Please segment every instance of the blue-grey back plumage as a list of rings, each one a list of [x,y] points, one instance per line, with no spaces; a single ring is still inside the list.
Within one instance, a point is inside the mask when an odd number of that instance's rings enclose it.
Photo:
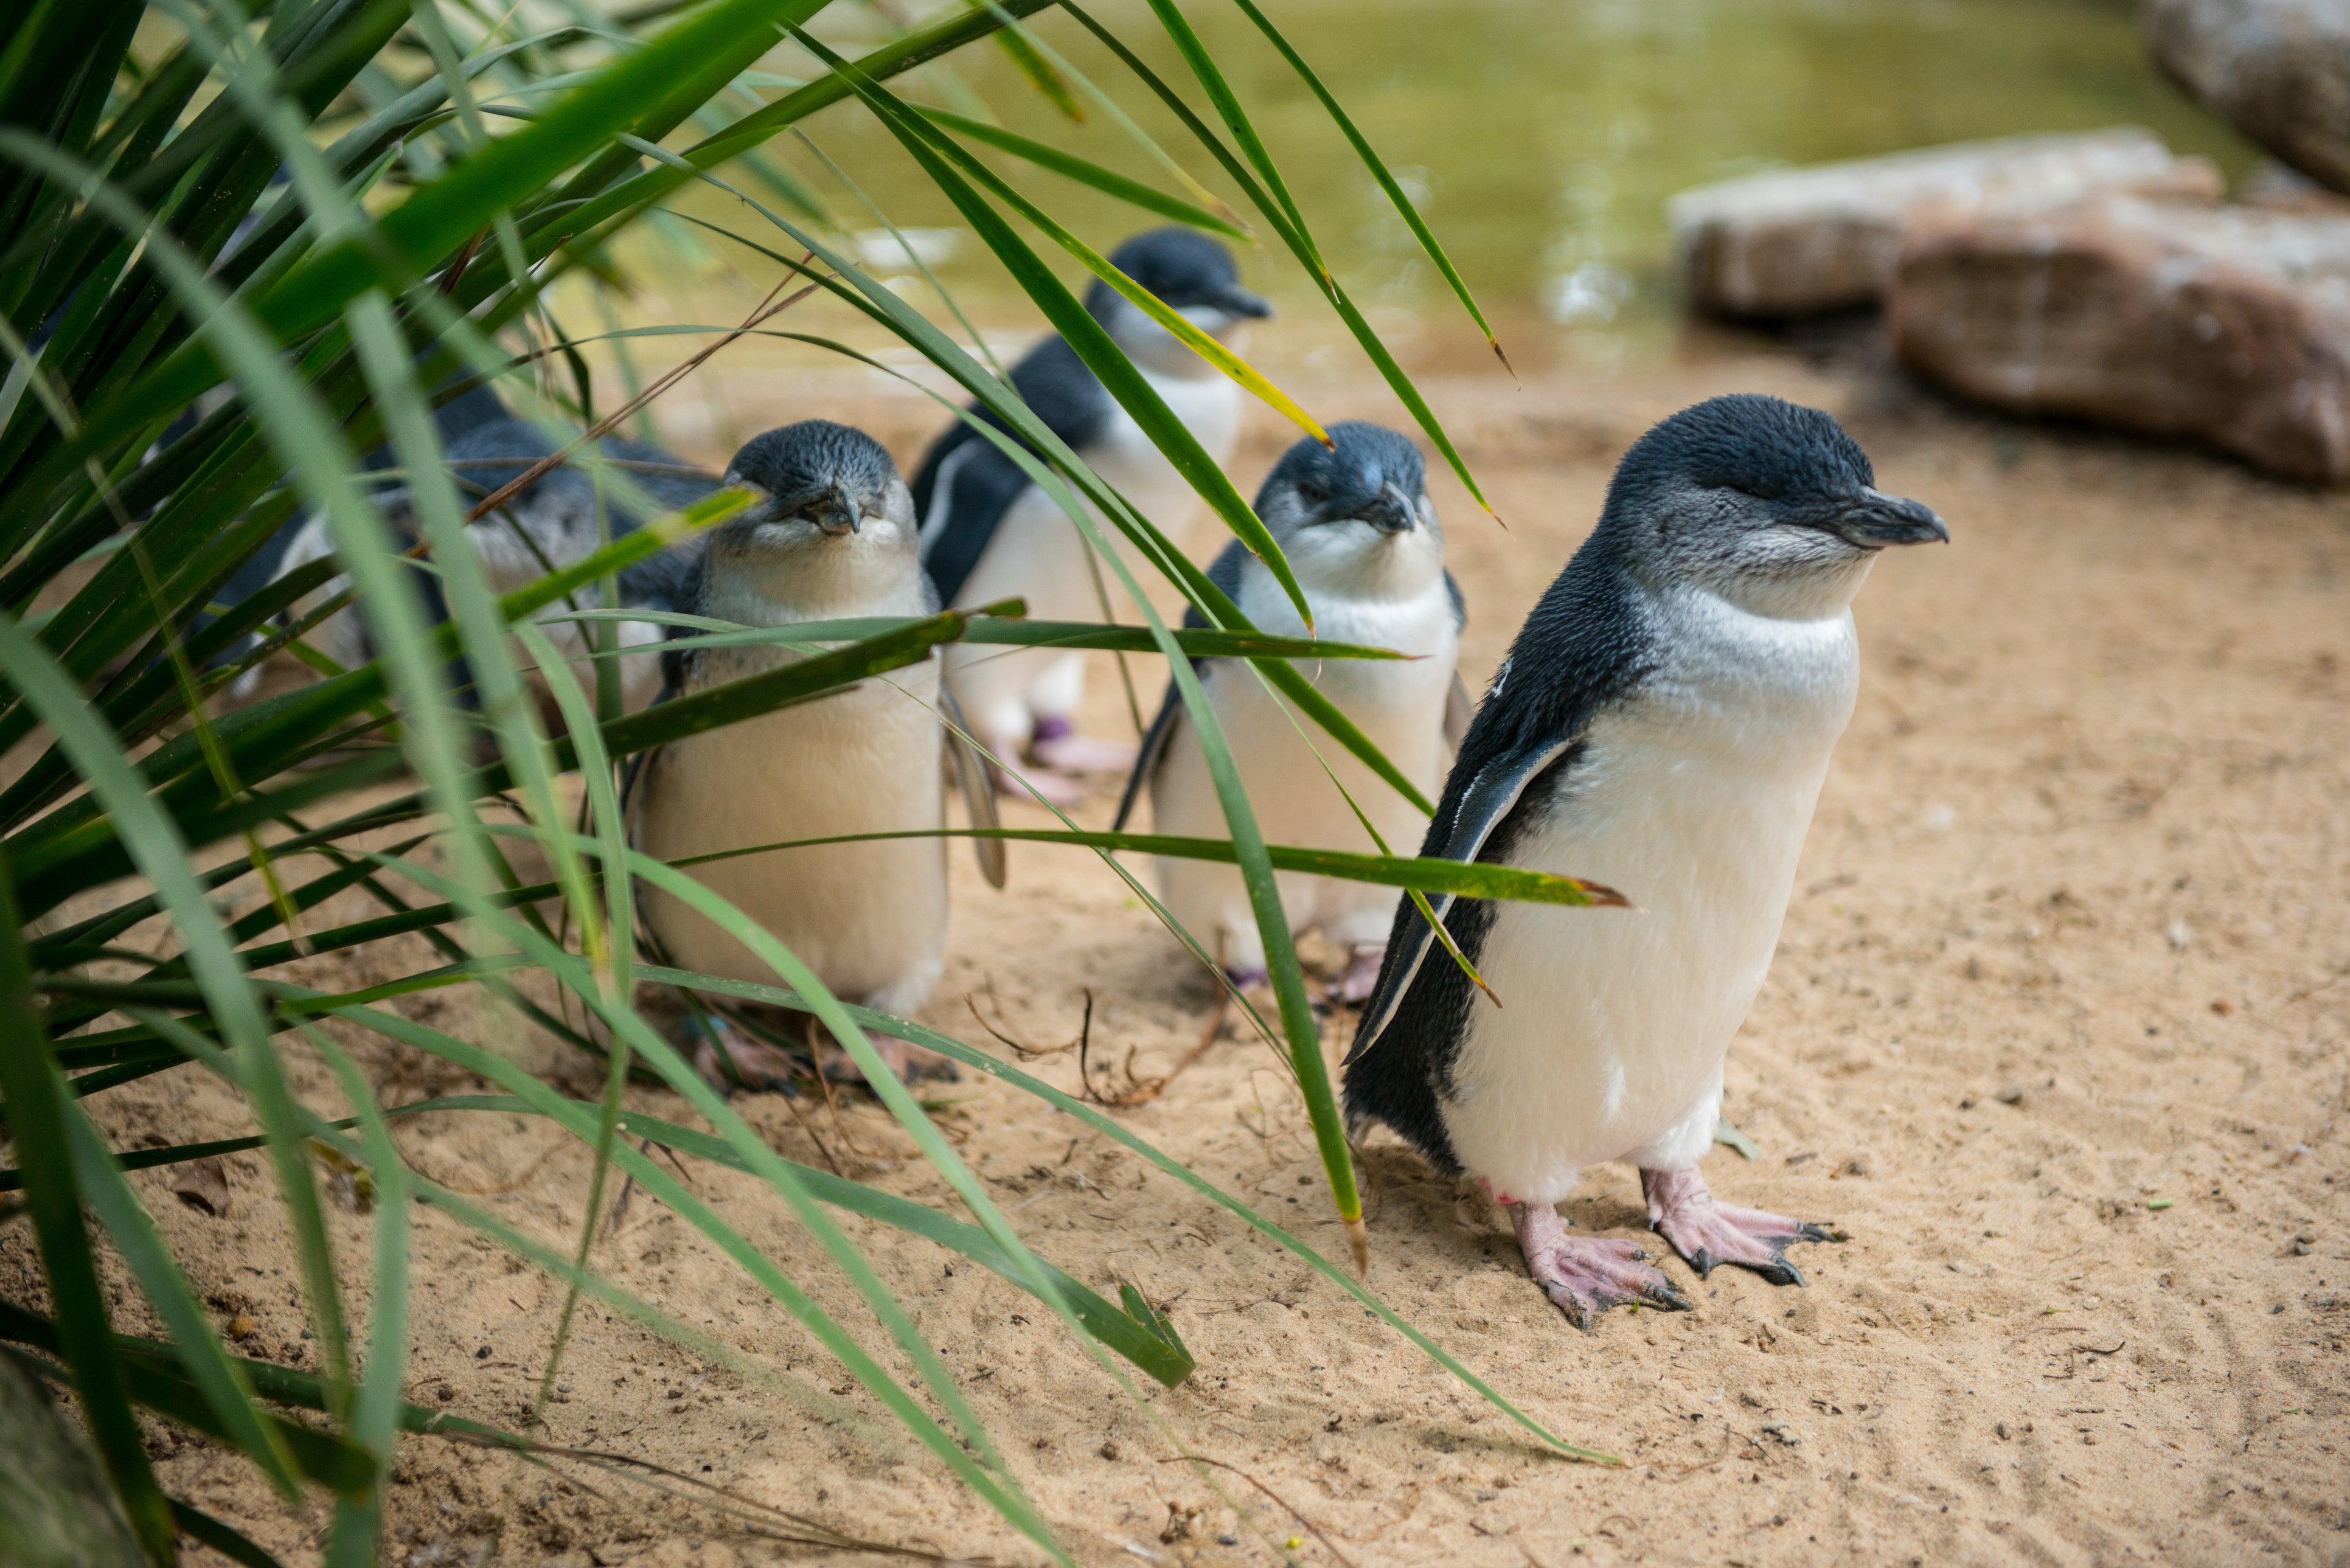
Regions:
[[[289,546],[308,519],[299,514],[286,524],[240,565],[213,597],[215,603],[239,604],[275,580],[282,572]],[[444,446],[484,426],[511,417],[493,387],[484,385],[473,387],[433,410],[434,420]],[[361,458],[359,467],[365,472],[380,472],[396,466],[398,459],[388,445],[377,447]],[[192,408],[175,421],[158,442],[159,449],[167,447],[192,430],[199,421]],[[438,587],[427,576],[431,607],[439,612]]]
[[[543,475],[502,505],[499,514],[528,535],[535,552],[555,566],[567,565],[596,545],[600,488],[589,470],[568,461]],[[597,444],[602,459],[629,466],[620,470],[655,510],[648,512],[608,487],[600,493],[605,529],[614,540],[635,531],[658,515],[691,505],[720,489],[722,482],[657,446],[626,438],[607,436]],[[447,459],[462,493],[473,502],[495,493],[558,450],[546,431],[527,421],[504,417],[467,430],[447,444]],[[624,605],[675,612],[684,608],[683,592],[701,545],[691,542],[659,552],[622,570],[619,586]]]

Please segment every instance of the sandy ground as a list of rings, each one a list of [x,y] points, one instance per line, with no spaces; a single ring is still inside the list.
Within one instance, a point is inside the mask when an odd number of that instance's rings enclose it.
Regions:
[[[2342,501],[2283,488],[2204,456],[1958,414],[1865,361],[1825,369],[1751,344],[1603,388],[1430,382],[1511,531],[1482,520],[1447,476],[1436,485],[1472,612],[1464,661],[1473,689],[1596,514],[1614,456],[1655,417],[1715,390],[1770,389],[1837,410],[1876,458],[1881,483],[1937,505],[1957,542],[1885,561],[1859,601],[1864,688],[1814,826],[1775,968],[1731,1058],[1727,1114],[1762,1147],[1756,1162],[1717,1147],[1706,1172],[1725,1199],[1838,1223],[1851,1241],[1800,1251],[1807,1290],[1719,1271],[1687,1315],[1617,1313],[1579,1334],[1529,1284],[1498,1212],[1382,1134],[1370,1144],[1375,1290],[1556,1434],[1623,1457],[1615,1468],[1557,1459],[1285,1253],[1107,1140],[1004,1086],[962,1083],[941,1117],[1042,1253],[1107,1293],[1128,1279],[1166,1307],[1200,1361],[1186,1386],[1132,1401],[1034,1303],[989,1273],[892,1232],[858,1233],[1073,1552],[1087,1563],[1269,1562],[1426,1564],[2350,1562],[2350,1139],[2343,1133],[2350,1018],[2350,535]],[[613,1278],[770,1370],[748,1379],[598,1309],[582,1315],[549,1417],[553,1439],[645,1459],[867,1540],[1010,1563],[1041,1560],[903,1435],[743,1274],[638,1193],[596,1257]],[[1006,1033],[1040,1044],[1069,1039],[1091,990],[1096,1058],[1160,1075],[1200,1036],[1211,992],[1137,903],[1090,856],[1016,846],[1011,889],[993,894],[958,853],[953,956],[928,1022],[979,1041],[964,996],[990,991]],[[500,1562],[715,1568],[850,1555],[764,1542],[717,1514],[575,1469],[567,1481],[429,1438],[406,1447],[390,1504],[398,1563]],[[523,1418],[563,1292],[442,1217],[418,1211],[411,1398],[507,1427]],[[1263,1044],[1227,1038],[1126,1124],[1334,1256],[1344,1255],[1299,1106]],[[237,1156],[227,1217],[175,1204],[161,1176],[140,1179],[221,1321],[250,1317],[249,1352],[316,1363],[258,1157]],[[588,1159],[543,1123],[449,1113],[401,1124],[410,1158],[528,1233],[567,1251],[584,1203]],[[739,1100],[777,1149],[951,1207],[880,1110]],[[881,1337],[773,1195],[744,1176],[692,1164],[692,1187],[872,1345]],[[158,1431],[165,1482],[305,1561],[325,1520],[290,1521],[238,1462]],[[227,1100],[191,1071],[146,1081],[100,1102],[120,1142],[237,1132]],[[447,1067],[350,1036],[387,1101],[477,1087]],[[1628,1236],[1642,1220],[1631,1171],[1606,1168],[1567,1206],[1578,1224]],[[847,378],[837,399],[911,459],[930,417]],[[355,986],[437,962],[419,943],[293,970],[310,983]],[[574,1094],[592,1095],[595,1072],[543,1040],[499,1034]],[[1307,384],[1318,414],[1387,416],[1358,383]],[[435,994],[401,1004],[441,1028],[494,1031],[468,1003]],[[1283,438],[1265,421],[1235,467],[1251,487]],[[0,1231],[0,1277],[26,1278],[22,1226]],[[363,1257],[370,1219],[337,1209],[347,1259]],[[298,1080],[321,1108],[338,1104],[322,1070]],[[1093,698],[1105,727],[1123,708],[1107,679]],[[1033,1069],[1074,1092],[1066,1054]]]

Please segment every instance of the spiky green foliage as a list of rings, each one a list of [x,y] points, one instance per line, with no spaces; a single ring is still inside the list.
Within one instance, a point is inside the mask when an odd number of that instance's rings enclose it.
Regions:
[[[394,1446],[425,1433],[528,1449],[528,1438],[428,1415],[401,1400],[410,1215],[426,1204],[563,1282],[567,1308],[590,1299],[733,1365],[743,1360],[589,1265],[608,1170],[673,1209],[795,1319],[946,1468],[1056,1560],[1067,1557],[949,1373],[833,1214],[839,1210],[962,1253],[1034,1295],[1121,1383],[1128,1366],[1172,1386],[1194,1366],[1174,1326],[1128,1287],[1113,1304],[1033,1251],[870,1046],[868,1027],[922,1041],[1101,1126],[1338,1281],[1461,1376],[1477,1381],[1325,1260],[1111,1121],[952,1039],[843,1005],[778,941],[689,878],[629,849],[614,780],[632,755],[913,665],[953,639],[1166,653],[1207,752],[1232,833],[1220,842],[1066,833],[1014,836],[1228,860],[1243,870],[1273,961],[1283,1048],[1307,1102],[1338,1211],[1360,1247],[1360,1203],[1274,871],[1299,867],[1424,891],[1590,902],[1579,883],[1391,856],[1331,857],[1265,844],[1186,654],[1247,659],[1305,718],[1409,796],[1412,787],[1288,661],[1383,653],[1267,637],[949,335],[847,258],[817,199],[764,144],[854,98],[903,143],[907,178],[932,182],[1225,522],[1300,599],[1269,533],[1024,237],[1034,233],[1125,292],[1134,286],[985,156],[1008,156],[1151,213],[1231,235],[1250,231],[1196,180],[1172,195],[964,112],[905,98],[909,70],[993,38],[1066,109],[1116,101],[1024,28],[1046,0],[987,0],[850,59],[821,41],[827,0],[710,0],[605,16],[570,0],[486,9],[433,0],[16,0],[0,40],[0,1088],[12,1161],[0,1189],[37,1245],[44,1299],[0,1302],[0,1334],[72,1392],[134,1534],[157,1563],[186,1535],[249,1563],[269,1554],[161,1489],[141,1437],[141,1410],[238,1450],[292,1503],[317,1490],[332,1499],[328,1562],[375,1561]],[[431,406],[488,382],[536,419],[596,419],[583,343],[603,337],[634,387],[628,345],[674,327],[580,333],[550,303],[561,279],[623,284],[615,246],[695,182],[736,192],[767,229],[736,237],[920,352],[1003,425],[981,428],[1048,487],[1115,567],[1141,627],[1034,625],[1006,612],[794,628],[806,654],[776,670],[632,716],[618,711],[609,589],[622,567],[725,517],[748,497],[725,491],[500,597],[469,542],[474,508],[446,468]],[[644,978],[811,1012],[869,1074],[879,1098],[977,1224],[777,1157],[636,1008]],[[267,1157],[323,1366],[305,1373],[230,1355],[125,1173],[245,1148]],[[403,1163],[387,1118],[426,1109],[542,1116],[595,1153],[577,1243],[550,1250]],[[1465,480],[1466,467],[1335,277],[1240,103],[1172,0],[1150,1],[1227,140],[1094,18],[1076,15],[1179,119],[1331,303]],[[863,1316],[845,1322],[642,1150],[652,1143],[757,1177],[854,1288]],[[107,1147],[98,1096],[158,1073],[210,1074],[250,1107],[255,1136],[137,1151]],[[567,1099],[482,1042],[428,1028],[386,1003],[455,987],[606,1057],[601,1099]],[[691,901],[770,964],[775,985],[752,987],[638,963],[629,888],[646,880]],[[441,1058],[503,1092],[383,1108],[324,1020]],[[445,961],[361,992],[318,992],[274,973],[291,961],[412,933]],[[307,512],[337,552],[227,607],[224,586],[274,535]],[[367,1175],[379,1199],[366,1259],[337,1258],[320,1205],[319,1160]],[[1170,630],[1107,541],[1112,527],[1204,613],[1209,630]],[[306,639],[328,614],[356,602],[377,659],[337,669]],[[354,462],[381,446],[404,475],[414,536],[393,531]],[[243,707],[219,701],[244,674],[288,651],[321,678]],[[124,1265],[164,1341],[128,1335],[99,1282],[103,1254]],[[332,1119],[294,1093],[286,1061],[296,1047],[328,1067],[353,1115]],[[1244,5],[1399,202],[1397,185],[1271,21]],[[556,656],[544,623],[562,619],[598,640],[593,691]],[[702,1128],[623,1106],[632,1069],[666,1084]],[[1319,427],[1252,367],[1209,344],[1219,368],[1311,431]],[[357,889],[383,912],[320,929],[307,917]],[[213,896],[256,875],[269,898],[232,921]],[[687,618],[709,643],[790,638]],[[343,1300],[355,1273],[370,1280],[364,1331]],[[528,885],[513,869],[519,839],[549,871]],[[157,920],[169,933],[153,952],[119,940]],[[566,732],[548,734],[532,682],[544,681]],[[562,999],[552,1012],[516,985],[526,971]],[[790,213],[736,186],[738,167]]]

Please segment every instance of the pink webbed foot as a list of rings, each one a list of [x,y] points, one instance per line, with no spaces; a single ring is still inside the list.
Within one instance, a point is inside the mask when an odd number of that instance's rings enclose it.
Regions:
[[[1351,950],[1348,964],[1336,989],[1336,999],[1343,1004],[1352,1006],[1365,1002],[1375,991],[1386,952],[1385,944],[1355,947]]]
[[[750,1036],[726,1018],[712,1015],[705,1025],[695,1024],[691,1063],[697,1073],[723,1096],[738,1088],[795,1095],[794,1074],[804,1067],[790,1054]]]
[[[1036,762],[1064,774],[1122,774],[1132,771],[1139,751],[1137,742],[1107,740],[1078,733],[1066,718],[1049,715],[1036,718],[1030,750]]]
[[[1696,1169],[1669,1171],[1643,1169],[1640,1174],[1651,1224],[1704,1279],[1719,1264],[1730,1263],[1752,1269],[1772,1284],[1805,1284],[1801,1272],[1783,1256],[1786,1246],[1798,1241],[1827,1241],[1838,1239],[1825,1228],[1774,1214],[1718,1203]]]
[[[1588,1333],[1600,1314],[1620,1304],[1636,1303],[1659,1310],[1689,1311],[1693,1303],[1660,1272],[1646,1263],[1648,1254],[1632,1241],[1575,1234],[1550,1204],[1507,1203],[1531,1276],[1575,1326]]]
[[[1041,801],[1067,810],[1082,805],[1091,791],[1082,778],[1045,768],[1012,767],[991,763],[989,771],[998,794],[1014,801]]]
[[[868,1036],[879,1056],[901,1081],[910,1084],[928,1079],[951,1082],[960,1080],[959,1067],[951,1059],[895,1037],[876,1033]],[[836,1084],[860,1084],[868,1079],[852,1056],[835,1044],[827,1043],[819,1054],[820,1067],[827,1080]]]

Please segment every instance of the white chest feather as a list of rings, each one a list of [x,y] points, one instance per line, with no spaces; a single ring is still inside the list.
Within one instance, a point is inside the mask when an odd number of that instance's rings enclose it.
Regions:
[[[1274,844],[1373,854],[1379,847],[1347,802],[1350,795],[1392,852],[1410,853],[1425,831],[1426,818],[1388,783],[1270,691],[1247,665],[1221,661],[1211,666],[1206,690],[1265,838]],[[1437,795],[1448,759],[1442,722],[1459,648],[1439,551],[1431,549],[1415,588],[1391,595],[1315,593],[1318,634],[1325,639],[1385,648],[1417,656],[1409,662],[1338,659],[1297,666],[1424,794]],[[1262,948],[1240,877],[1228,866],[1171,859],[1159,861],[1160,888],[1172,913],[1204,940],[1219,936],[1242,969],[1255,968]],[[1284,871],[1277,876],[1288,920],[1296,930],[1316,928],[1342,945],[1384,940],[1396,902],[1392,888]],[[1229,832],[1197,735],[1188,722],[1180,726],[1151,790],[1156,830],[1172,835],[1223,838]],[[1273,635],[1304,635],[1303,621],[1268,572],[1253,565],[1244,572],[1238,602],[1253,625]]]
[[[1850,615],[1804,622],[1758,617],[1694,594],[1656,606],[1659,644],[1672,650],[1667,666],[1632,699],[1595,720],[1555,805],[1515,843],[1513,864],[1596,879],[1620,889],[1638,907],[1628,911],[1498,904],[1478,963],[1505,1005],[1474,1002],[1443,1111],[1461,1161],[1500,1189],[1538,1201],[1562,1197],[1583,1165],[1638,1155],[1669,1132],[1701,1118],[1710,1133],[1724,1054],[1769,967],[1811,815],[1835,742],[1850,716],[1858,672]]]
[[[1325,640],[1388,649],[1416,657],[1408,661],[1332,660],[1298,662],[1299,671],[1353,721],[1398,768],[1431,797],[1440,791],[1446,761],[1442,721],[1459,649],[1450,599],[1439,575],[1409,598],[1316,596],[1317,634]],[[1324,770],[1325,762],[1396,851],[1408,853],[1426,829],[1422,814],[1309,720],[1297,719],[1244,665],[1219,662],[1209,692],[1269,842],[1372,852],[1374,846]],[[1211,788],[1190,788],[1194,769],[1206,780],[1192,741],[1168,763],[1186,765],[1158,792],[1162,820],[1188,822],[1164,831],[1223,833]],[[1305,636],[1303,619],[1266,571],[1246,573],[1239,604],[1253,624],[1272,636]],[[1393,893],[1380,891],[1374,899],[1391,908]]]
[[[636,834],[640,849],[664,861],[764,844],[942,826],[941,734],[935,714],[938,672],[936,659],[866,681],[852,690],[671,744],[652,760],[641,786]],[[720,861],[691,868],[691,875],[784,941],[837,993],[898,1011],[917,1004],[937,973],[947,926],[946,850],[941,839],[904,839],[803,847]],[[651,893],[643,899],[647,923],[678,968],[772,983],[773,972],[717,925],[672,898]],[[698,689],[777,667],[799,656],[770,646],[703,654],[692,684]],[[726,618],[775,625],[804,618],[762,608],[756,597],[713,592],[707,608]],[[826,615],[903,615],[920,611],[919,596],[900,591],[868,604],[827,606]]]

